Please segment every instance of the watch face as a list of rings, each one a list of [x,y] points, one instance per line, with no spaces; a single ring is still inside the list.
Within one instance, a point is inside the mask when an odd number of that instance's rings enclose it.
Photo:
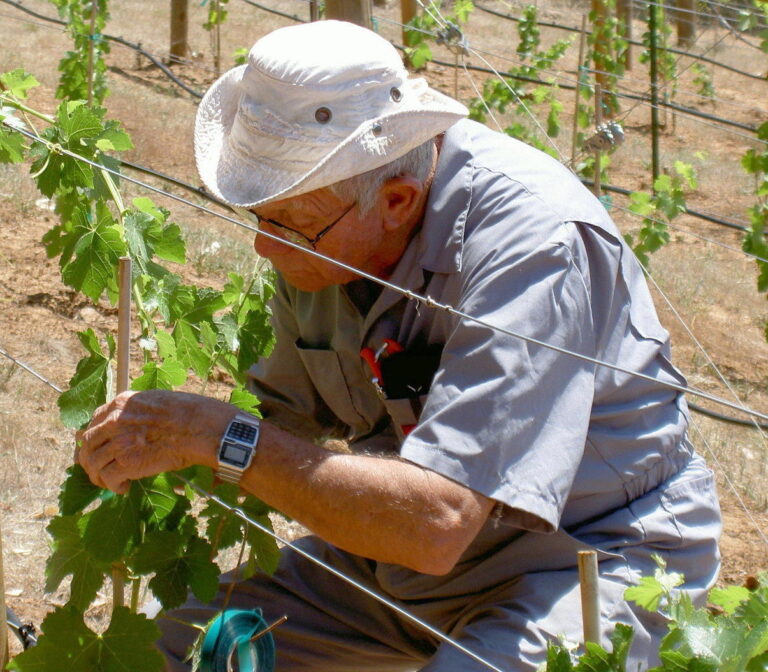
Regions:
[[[219,460],[236,467],[245,468],[252,451],[251,449],[224,439],[222,443],[219,455]]]

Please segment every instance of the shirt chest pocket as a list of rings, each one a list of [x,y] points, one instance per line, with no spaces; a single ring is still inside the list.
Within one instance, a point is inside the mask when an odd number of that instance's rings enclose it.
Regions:
[[[356,408],[351,395],[348,382],[343,370],[339,353],[331,349],[310,347],[298,340],[295,345],[299,357],[311,381],[322,400],[338,419],[351,427],[356,427],[365,422],[364,418]]]

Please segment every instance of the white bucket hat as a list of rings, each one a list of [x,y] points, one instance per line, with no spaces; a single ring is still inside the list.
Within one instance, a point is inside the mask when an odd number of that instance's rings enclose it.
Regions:
[[[207,189],[230,204],[247,208],[315,190],[389,163],[440,133],[468,114],[464,105],[428,87],[423,78],[410,78],[397,52],[389,42],[368,30],[350,23],[329,20],[278,29],[257,41],[250,51],[247,65],[236,67],[219,78],[208,91],[198,109],[195,130],[196,166]]]

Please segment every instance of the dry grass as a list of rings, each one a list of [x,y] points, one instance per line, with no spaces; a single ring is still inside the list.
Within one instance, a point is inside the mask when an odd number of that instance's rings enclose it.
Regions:
[[[43,595],[44,563],[49,547],[44,529],[55,508],[59,484],[72,455],[72,436],[59,423],[54,391],[0,359],[0,513],[5,551],[6,589],[10,602],[23,618],[40,621],[44,612],[65,598],[63,590],[52,596]],[[52,215],[35,204],[39,196],[24,167],[0,166],[0,345],[65,387],[81,354],[75,333],[89,326],[98,330],[113,329],[115,319],[107,312],[82,305],[61,284],[55,262],[47,260],[38,240],[53,223]],[[765,383],[768,378],[768,347],[762,334],[766,301],[754,291],[754,267],[738,253],[674,232],[673,243],[652,258],[655,279],[712,358],[747,402],[766,409]],[[109,59],[111,95],[105,103],[131,134],[136,148],[126,155],[130,159],[196,184],[190,138],[196,103],[122,46],[114,45]],[[673,135],[671,119],[663,140],[662,164],[669,169],[676,158],[695,164],[701,186],[690,206],[741,218],[751,201],[751,182],[737,163],[751,141],[680,116]],[[126,199],[147,195],[169,209],[188,235],[189,264],[182,270],[189,281],[221,287],[228,272],[252,265],[250,235],[192,209],[125,183]],[[33,94],[32,106],[52,111],[58,60],[70,45],[61,29],[32,20],[6,5],[0,5],[0,44],[15,46],[0,48],[0,72],[22,67],[34,73],[44,86]],[[696,444],[714,455],[754,509],[766,508],[766,444],[758,432],[698,418]],[[168,3],[112,2],[109,32],[137,42],[156,55],[167,51]],[[638,105],[626,119],[627,141],[612,158],[611,181],[629,189],[649,188],[648,108]],[[693,384],[725,396],[727,390],[717,382],[706,359],[657,294],[656,301],[665,324],[673,332],[675,359]],[[476,11],[467,32],[471,45],[505,57],[487,56],[502,71],[515,64],[516,26]],[[228,67],[235,48],[250,45],[256,37],[289,22],[234,1],[223,34],[223,60]],[[705,110],[753,123],[759,120],[754,104],[766,105],[766,85],[714,72],[717,96],[737,102],[741,107],[705,104]],[[190,40],[196,55],[185,73],[201,91],[213,79],[209,37],[201,27],[205,10],[191,3]],[[578,26],[584,4],[551,0],[539,4],[541,18]],[[729,40],[713,52],[716,58],[739,67],[753,69],[754,53]],[[734,234],[689,218],[679,218],[679,225],[737,248],[741,245]],[[563,130],[556,142],[565,158],[569,158],[572,94],[562,90]],[[451,94],[455,82],[452,71],[432,66],[425,74],[434,85]],[[637,64],[625,85],[641,92],[648,86]],[[381,33],[399,44],[400,28],[382,19],[379,23]],[[467,101],[475,92],[464,74],[459,79],[460,97]],[[576,56],[575,42],[562,65],[572,79]],[[637,224],[618,208],[613,212],[624,231]],[[305,3],[283,1],[286,11],[307,15]],[[698,46],[713,45],[720,35],[712,30],[703,32]],[[565,34],[542,28],[542,38],[547,45]],[[28,1],[31,7],[52,15],[53,7],[44,1]],[[105,598],[90,614],[97,624],[107,609]],[[398,21],[399,7],[383,9],[383,18]],[[681,89],[692,88],[690,71],[681,82]],[[450,62],[453,56],[438,48],[436,55]],[[700,102],[681,93],[682,103]],[[301,531],[286,527],[285,532],[293,536]],[[501,11],[517,11],[499,3]],[[190,196],[165,185],[170,192]],[[223,386],[210,392],[223,395]],[[617,196],[616,206],[627,204]]]

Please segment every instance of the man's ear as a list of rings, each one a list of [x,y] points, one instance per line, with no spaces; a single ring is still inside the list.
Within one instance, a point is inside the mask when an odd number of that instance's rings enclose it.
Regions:
[[[408,223],[417,215],[424,187],[421,181],[412,176],[405,175],[391,178],[382,185],[380,192],[380,203],[384,214],[383,224],[386,231],[393,231]]]

